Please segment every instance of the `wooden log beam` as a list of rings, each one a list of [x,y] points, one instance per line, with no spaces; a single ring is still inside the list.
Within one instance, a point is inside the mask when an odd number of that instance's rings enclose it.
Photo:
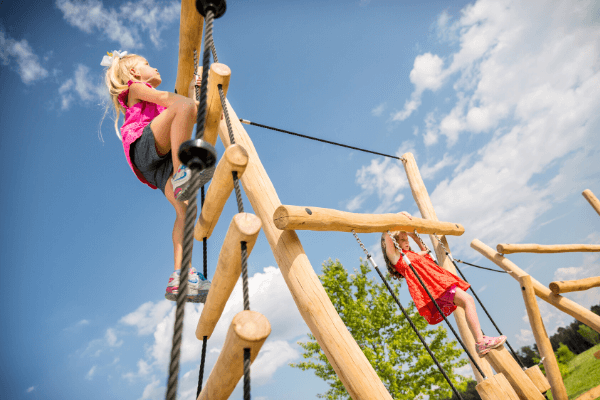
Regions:
[[[586,278],[578,280],[558,281],[554,281],[549,284],[550,290],[555,294],[571,292],[576,291],[583,291],[592,288],[596,287],[600,287],[600,276],[598,277],[594,277]]]
[[[600,316],[572,301],[562,296],[551,293],[553,292],[532,277],[532,282],[536,295],[543,300],[551,304],[560,310],[570,315],[579,321],[587,325],[591,328],[600,333]],[[518,281],[521,276],[529,275],[501,254],[497,252],[477,239],[471,241],[471,247],[479,252],[507,272]]]
[[[502,254],[523,253],[554,253],[577,252],[600,252],[600,245],[582,244],[556,245],[525,244],[524,244],[497,244],[497,251]]]
[[[520,367],[516,361],[503,345],[495,349],[492,349],[486,356],[486,358],[496,372],[503,374],[517,394],[520,400],[544,400],[544,397],[532,380],[528,376]]]
[[[434,221],[438,221],[438,219],[414,158],[413,153],[406,153],[401,157],[405,158],[403,162],[412,194],[423,219]],[[463,309],[459,307],[454,311],[453,315],[459,330],[460,335],[471,355],[476,361],[486,376],[492,376],[493,372],[488,362],[483,358],[478,356],[475,347],[475,340],[467,324],[465,314]],[[443,248],[438,242],[432,234],[430,238],[440,266],[455,275],[458,275],[456,269]],[[472,369],[478,383],[482,382],[483,378],[475,366],[471,363]],[[444,235],[440,237],[446,248],[450,251],[450,247]]]
[[[600,386],[596,386],[596,387],[591,389],[580,396],[575,400],[597,400],[600,396]]]
[[[226,202],[234,188],[233,181],[232,172],[236,170],[239,178],[244,174],[248,161],[248,153],[240,144],[236,144],[226,149],[216,168],[211,182],[209,186],[203,206],[197,223],[194,230],[194,237],[200,241],[204,238],[209,238],[212,234],[213,230],[217,223]]]
[[[193,78],[195,66],[194,65],[194,50],[197,50],[199,57],[201,58],[200,48],[201,50],[203,27],[204,19],[198,12],[195,5],[195,0],[182,0],[181,3],[178,65],[175,88],[178,94],[188,97],[188,86]]]
[[[204,135],[203,139],[211,144],[215,146],[222,114],[223,113],[218,86],[221,85],[225,96],[227,95],[230,80],[231,72],[230,68],[224,64],[217,63],[213,63],[210,68],[209,75],[207,102],[207,111]]]
[[[538,389],[542,394],[546,392],[551,388],[550,384],[538,365],[534,366],[526,369],[525,372]]]
[[[595,196],[591,190],[587,189],[582,192],[582,194],[594,209],[600,216],[600,202],[596,196]]]
[[[527,313],[536,343],[542,357],[545,369],[551,389],[553,399],[558,400],[568,400],[568,396],[564,384],[552,346],[546,332],[540,313],[533,286],[531,275],[524,275],[519,278]]]
[[[249,159],[247,169],[241,179],[244,190],[257,216],[261,219],[263,231],[270,245],[283,277],[302,316],[324,352],[350,396],[354,399],[392,399],[385,387],[337,313],[307,257],[295,231],[282,231],[275,226],[272,218],[275,210],[281,203],[249,137],[230,104],[227,102],[228,112],[230,116],[236,143],[240,144],[248,151]],[[219,135],[226,148],[231,144],[225,120],[220,122]]]
[[[241,241],[246,242],[248,257],[256,242],[261,226],[261,221],[257,216],[247,213],[239,213],[234,216],[231,222],[223,243],[219,256],[216,270],[211,283],[211,287],[199,320],[196,331],[196,337],[201,340],[205,337],[210,338],[240,275],[242,266],[241,255]]]
[[[519,400],[518,396],[506,378],[502,373],[498,373],[498,374],[488,377],[488,379],[476,385],[476,389],[482,400]]]
[[[360,214],[322,208],[285,205],[281,205],[275,211],[273,218],[276,228],[283,230],[297,230],[330,231],[350,232],[354,230],[358,233],[370,233],[400,230],[412,232],[416,229],[418,233],[425,234],[436,233],[442,235],[463,235],[464,227],[458,223],[442,222],[418,218],[410,219],[402,214]]]
[[[235,316],[229,328],[223,348],[207,381],[197,399],[202,400],[224,400],[229,398],[243,374],[244,349],[249,347],[251,363],[255,360],[264,342],[272,330],[266,317],[255,311],[242,311]]]

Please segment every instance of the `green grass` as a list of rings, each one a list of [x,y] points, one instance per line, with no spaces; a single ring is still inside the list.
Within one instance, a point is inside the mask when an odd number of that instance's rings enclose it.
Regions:
[[[568,368],[569,372],[567,376],[563,376],[564,382],[569,399],[575,399],[584,393],[600,384],[600,359],[596,359],[593,354],[600,349],[600,345],[597,345],[585,352],[578,355],[568,363]],[[552,400],[551,392],[548,392],[549,399]]]

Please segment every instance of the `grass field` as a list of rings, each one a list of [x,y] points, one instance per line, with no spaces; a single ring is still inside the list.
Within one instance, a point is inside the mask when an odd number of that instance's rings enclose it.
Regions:
[[[585,352],[580,354],[568,363],[569,372],[567,376],[563,376],[563,378],[569,399],[575,399],[592,388],[600,385],[600,359],[596,359],[593,354],[600,350],[600,345],[597,345]],[[551,392],[548,392],[548,398],[552,400]]]

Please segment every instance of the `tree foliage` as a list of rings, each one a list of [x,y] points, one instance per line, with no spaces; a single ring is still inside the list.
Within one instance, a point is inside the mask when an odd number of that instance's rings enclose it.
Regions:
[[[412,399],[421,394],[436,398],[449,397],[453,392],[384,285],[366,277],[371,270],[368,264],[361,260],[360,269],[355,269],[353,274],[349,274],[337,259],[334,263],[331,259],[323,264],[323,273],[319,277],[330,299],[341,318],[386,387],[394,399]],[[403,305],[440,363],[459,390],[466,389],[467,379],[455,373],[455,369],[466,365],[467,361],[459,358],[463,351],[455,347],[456,341],[448,341],[443,326],[431,327],[417,312],[413,302],[404,301]],[[318,343],[313,335],[308,334],[308,342],[298,342],[303,349],[303,357],[306,361],[290,365],[303,370],[313,370],[315,374],[330,385],[330,389],[319,397],[333,400],[350,398]],[[400,283],[391,284],[395,293],[399,298]]]

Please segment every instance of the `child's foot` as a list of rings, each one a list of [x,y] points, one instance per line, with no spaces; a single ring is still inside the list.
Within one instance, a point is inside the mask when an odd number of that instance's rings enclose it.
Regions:
[[[189,271],[188,279],[187,302],[204,303],[206,299],[210,286],[210,282],[206,280],[203,275],[195,270],[192,266]],[[165,298],[172,301],[176,301],[178,292],[179,290],[180,276],[176,270],[170,276],[168,285],[166,289]]]
[[[191,169],[182,164],[181,164],[177,171],[173,175],[171,179],[175,199],[179,201],[184,201],[189,199],[193,195],[191,190],[188,190],[190,186],[190,181],[192,174]]]
[[[481,342],[477,342],[476,345],[477,354],[480,356],[484,356],[486,354],[492,349],[496,348],[503,344],[508,339],[503,335],[499,337],[493,337],[483,336],[483,340]]]

